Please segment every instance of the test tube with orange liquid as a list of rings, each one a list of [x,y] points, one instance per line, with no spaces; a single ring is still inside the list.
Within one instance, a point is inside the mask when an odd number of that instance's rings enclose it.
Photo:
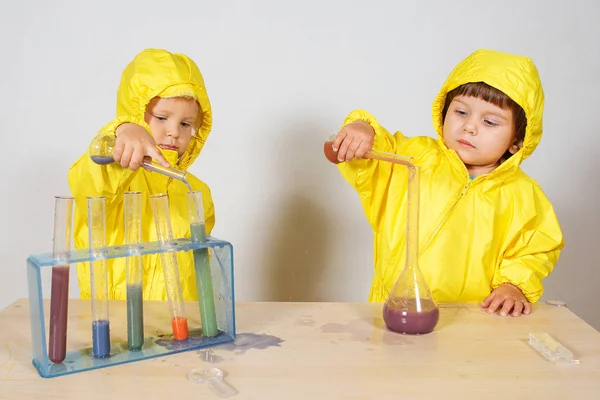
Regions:
[[[169,307],[172,320],[173,340],[186,340],[189,336],[188,326],[184,303],[176,255],[175,251],[160,252],[160,257]],[[157,234],[157,240],[164,249],[174,248],[173,238],[170,217],[168,198],[166,194],[162,193],[150,196]]]

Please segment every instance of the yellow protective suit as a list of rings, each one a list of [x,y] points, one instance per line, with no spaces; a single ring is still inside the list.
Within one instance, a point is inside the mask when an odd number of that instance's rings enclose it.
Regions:
[[[172,227],[174,238],[190,237],[190,228],[187,214],[186,195],[188,190],[184,183],[157,173],[149,172],[141,168],[134,172],[115,163],[103,166],[95,164],[90,158],[89,150],[72,165],[68,176],[70,187],[76,203],[74,230],[75,248],[88,248],[87,196],[106,196],[106,229],[108,246],[124,244],[124,207],[123,192],[128,191],[141,191],[143,197],[142,204],[143,242],[156,241],[156,232],[149,195],[166,192],[169,199]],[[170,53],[164,50],[148,49],[138,54],[123,72],[117,95],[117,118],[105,126],[100,132],[114,132],[119,125],[126,122],[132,122],[141,125],[151,133],[150,128],[144,120],[144,113],[150,100],[155,97],[193,96],[198,102],[202,118],[200,127],[191,140],[185,152],[179,159],[176,151],[159,149],[173,168],[187,170],[200,153],[212,127],[212,114],[202,75],[196,64],[185,55]],[[143,298],[150,300],[166,300],[166,293],[159,255],[148,255],[143,257]],[[184,299],[197,300],[192,252],[178,252],[177,257]],[[109,299],[126,299],[126,279],[125,258],[109,260]],[[207,233],[211,232],[215,222],[213,201],[208,186],[188,172],[186,177],[193,189],[202,191]],[[90,276],[89,263],[78,263],[77,268],[81,298],[90,298]]]
[[[400,131],[392,135],[364,110],[353,111],[345,120],[344,125],[360,119],[368,122],[375,131],[374,149],[412,156],[415,164],[421,167],[419,235],[419,265],[435,299],[442,302],[465,301],[469,302],[482,301],[495,287],[507,282],[518,286],[530,302],[538,301],[543,292],[542,280],[552,271],[564,245],[562,233],[552,206],[536,182],[520,169],[521,162],[533,153],[542,136],[543,91],[536,67],[528,58],[487,50],[479,50],[470,55],[452,71],[433,103],[433,122],[438,138],[421,137],[407,138]],[[446,94],[460,85],[472,82],[484,82],[506,94],[524,109],[528,121],[523,148],[492,172],[471,180],[466,168],[456,153],[445,146],[442,139],[442,112]],[[406,201],[407,173],[405,167],[372,160],[354,160],[337,165],[341,173],[358,192],[367,218],[374,232],[375,271],[369,301],[385,302],[405,264],[406,250]]]

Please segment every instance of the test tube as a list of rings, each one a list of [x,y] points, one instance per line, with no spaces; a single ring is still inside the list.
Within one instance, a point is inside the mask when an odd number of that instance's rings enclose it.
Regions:
[[[57,265],[52,268],[51,297],[49,331],[49,343],[48,350],[49,358],[53,363],[58,364],[63,362],[66,356],[67,321],[68,313],[69,275],[70,269],[69,264],[69,253],[71,249],[71,243],[73,215],[73,197],[57,197],[55,199],[53,254],[54,261]]]
[[[142,259],[140,251],[140,245],[142,241],[142,201],[141,192],[124,192],[124,199],[125,244],[128,248],[130,254],[126,259],[127,310],[127,322],[128,342],[129,350],[133,351],[137,351],[142,348],[144,340],[143,307],[142,282]]]
[[[94,357],[102,358],[110,355],[110,329],[108,297],[108,272],[106,259],[96,259],[105,257],[106,243],[105,199],[103,196],[87,197],[88,206],[89,249],[92,260],[90,264],[92,320],[92,333],[93,353]]]
[[[172,320],[173,338],[176,340],[184,340],[189,337],[188,326],[186,317],[176,255],[174,251],[160,253],[160,256],[169,307]],[[156,228],[157,238],[161,246],[168,249],[173,247],[173,240],[169,209],[168,198],[165,193],[150,196]]]
[[[209,252],[208,248],[201,248],[193,251],[198,299],[202,325],[202,334],[209,337],[216,336],[218,332],[217,322],[216,318]],[[188,213],[190,224],[191,238],[193,243],[201,243],[206,241],[206,232],[202,196],[202,191],[193,191],[186,194],[188,209]]]

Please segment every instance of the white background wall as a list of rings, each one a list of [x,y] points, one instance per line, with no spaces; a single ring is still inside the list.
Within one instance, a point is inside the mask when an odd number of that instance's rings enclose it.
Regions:
[[[545,135],[537,152],[524,165],[524,169],[539,181],[556,208],[568,243],[553,275],[546,280],[546,299],[559,299],[595,327],[600,329],[600,314],[598,310],[600,213],[597,205],[600,193],[600,54],[597,41],[600,36],[600,4],[595,0],[563,2],[535,1],[396,1],[203,1],[106,0],[93,2],[39,1],[10,2],[0,13],[0,112],[2,191],[0,214],[0,308],[27,294],[25,259],[29,254],[52,251],[53,195],[68,194],[67,170],[86,147],[95,132],[114,116],[116,91],[122,69],[138,51],[148,47],[159,47],[188,54],[198,63],[205,77],[214,112],[214,128],[203,153],[190,170],[212,187],[218,220],[213,235],[234,243],[237,297],[240,301],[366,301],[372,275],[372,237],[355,194],[322,155],[322,143],[329,134],[335,133],[349,110],[366,107],[390,130],[401,130],[408,135],[433,135],[430,113],[432,100],[452,67],[475,48],[486,47],[530,56],[538,66],[546,92]]]

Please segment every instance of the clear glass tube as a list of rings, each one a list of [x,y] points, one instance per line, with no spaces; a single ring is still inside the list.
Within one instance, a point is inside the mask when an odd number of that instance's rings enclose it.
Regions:
[[[197,293],[202,325],[202,330],[203,336],[213,337],[218,334],[211,270],[209,251],[207,248],[193,250]],[[190,224],[191,238],[193,243],[201,243],[206,241],[206,231],[202,195],[202,191],[193,191],[186,194],[188,209],[188,213]]]
[[[371,150],[371,151],[365,154],[364,158],[373,159],[382,161],[386,161],[390,162],[404,165],[410,168],[414,168],[414,165],[412,163],[413,160],[412,157],[391,153],[384,152],[375,150]]]
[[[414,269],[418,267],[418,246],[419,224],[420,182],[420,167],[413,166],[408,169],[407,202],[407,220],[406,224],[407,238],[407,244],[406,267]],[[416,297],[420,299],[418,286],[416,289]],[[415,274],[414,270],[410,273]]]
[[[110,355],[110,328],[108,294],[108,275],[107,260],[103,259],[106,251],[106,218],[105,199],[102,195],[95,197],[88,197],[88,213],[89,247],[91,257],[94,261],[90,261],[91,292],[93,353],[94,357],[106,357]]]
[[[406,256],[405,265],[392,291],[385,302],[383,314],[385,323],[390,330],[405,334],[424,334],[433,331],[439,320],[439,309],[419,268],[418,261],[419,210],[420,194],[420,170],[419,166],[409,165],[408,170],[407,194],[406,243]]]
[[[183,298],[176,255],[176,252],[162,252],[160,256],[164,277],[165,286],[172,320],[173,336],[174,340],[186,340],[189,336],[188,327]],[[163,248],[172,248],[173,244],[173,240],[168,199],[167,195],[163,193],[150,196],[155,223],[158,241]]]
[[[140,251],[140,245],[142,241],[142,196],[141,192],[124,192],[124,199],[125,244],[128,248],[130,254],[126,259],[127,312],[127,321],[128,345],[130,350],[135,351],[142,349],[144,341],[143,304],[142,275],[143,271],[142,266],[142,257]]]
[[[412,157],[408,156],[374,150],[371,150],[364,155],[364,159],[372,159],[381,161],[385,161],[404,165],[410,168],[413,166],[413,161]],[[327,159],[331,162],[335,164],[341,163],[338,159],[338,151],[333,150],[333,143],[335,139],[335,135],[332,135],[324,144],[324,153]]]
[[[71,244],[73,220],[73,197],[60,197],[56,196],[55,201],[53,255],[56,265],[52,269],[51,297],[49,331],[49,337],[48,354],[51,361],[56,364],[63,362],[66,356],[66,346],[68,311],[69,281],[70,266],[69,265],[69,254],[71,250]]]

